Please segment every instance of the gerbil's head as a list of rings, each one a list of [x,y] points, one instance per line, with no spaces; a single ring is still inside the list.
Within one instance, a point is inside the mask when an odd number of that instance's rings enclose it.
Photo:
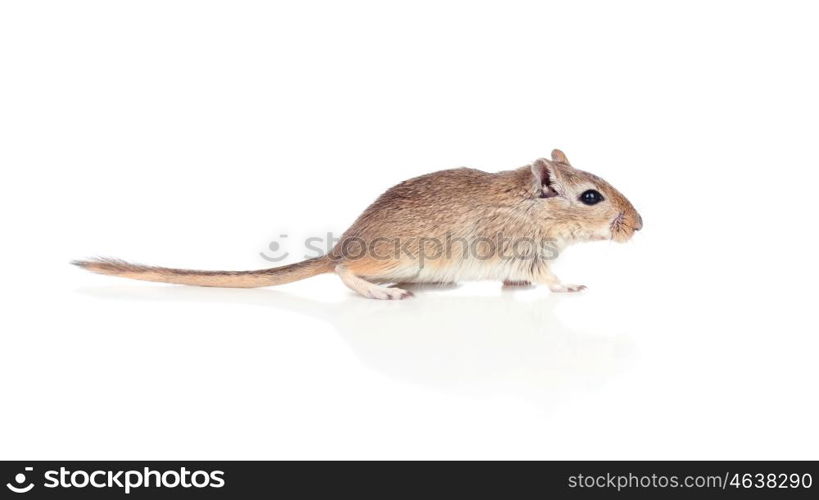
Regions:
[[[551,160],[538,159],[531,166],[531,171],[534,177],[534,190],[538,214],[548,221],[550,231],[569,241],[580,241],[610,239],[621,243],[630,239],[634,233],[642,228],[642,218],[626,197],[604,180],[592,174],[573,168],[563,152],[557,149],[552,152]]]

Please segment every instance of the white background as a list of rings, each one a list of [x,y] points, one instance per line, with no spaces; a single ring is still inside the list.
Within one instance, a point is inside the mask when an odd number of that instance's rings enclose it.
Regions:
[[[819,459],[815,241],[819,123],[816,13],[809,2],[449,2],[32,1],[4,2],[0,8],[0,193],[3,308],[0,317],[0,459],[539,458],[572,459]],[[415,300],[385,303],[355,297],[333,274],[271,289],[235,290],[187,288],[96,276],[67,265],[71,259],[102,255],[159,265],[206,269],[250,269],[270,266],[260,255],[274,239],[298,261],[301,237],[343,231],[378,194],[403,179],[462,164],[494,172],[523,165],[561,147],[577,167],[601,175],[627,195],[642,214],[646,227],[629,244],[597,243],[570,248],[555,267],[562,279],[590,286],[583,295],[551,295],[544,289],[503,293],[497,283],[466,284],[454,290],[419,290]]]

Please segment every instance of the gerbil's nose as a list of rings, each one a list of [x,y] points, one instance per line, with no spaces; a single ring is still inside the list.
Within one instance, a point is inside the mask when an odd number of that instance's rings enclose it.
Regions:
[[[636,223],[634,227],[634,228],[635,231],[639,231],[643,226],[643,222],[642,218],[640,214],[637,214]]]

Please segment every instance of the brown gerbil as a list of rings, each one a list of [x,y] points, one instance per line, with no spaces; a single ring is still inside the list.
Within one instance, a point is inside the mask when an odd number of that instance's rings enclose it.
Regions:
[[[563,284],[550,270],[550,262],[568,245],[574,242],[609,239],[621,242],[629,240],[634,232],[642,228],[642,218],[625,196],[599,177],[573,168],[563,152],[554,149],[551,160],[541,159],[518,169],[496,173],[464,168],[436,172],[402,182],[381,195],[351,226],[328,255],[281,267],[252,271],[195,271],[136,265],[113,259],[78,260],[75,264],[94,272],[142,280],[201,286],[248,288],[282,284],[334,271],[348,287],[366,297],[378,299],[401,299],[412,295],[403,289],[383,285],[390,283],[441,283],[487,279],[503,281],[506,286],[544,284],[556,293],[581,291],[585,286]]]

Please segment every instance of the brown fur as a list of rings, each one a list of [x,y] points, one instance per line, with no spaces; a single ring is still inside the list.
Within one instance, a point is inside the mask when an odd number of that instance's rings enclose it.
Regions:
[[[517,240],[553,241],[557,252],[575,242],[602,239],[626,241],[642,226],[642,219],[628,200],[602,178],[573,168],[564,153],[555,149],[551,160],[541,159],[518,169],[494,173],[465,168],[436,172],[405,181],[388,190],[369,206],[345,233],[329,255],[282,267],[257,271],[192,271],[135,265],[115,260],[94,260],[75,263],[91,271],[136,279],[203,286],[254,287],[287,283],[334,270],[350,288],[365,296],[384,299],[404,298],[411,294],[399,289],[380,286],[375,283],[416,282],[452,282],[464,279],[495,279],[512,283],[530,282],[548,285],[554,291],[579,291],[583,285],[564,285],[550,272],[548,257],[533,251],[523,256],[509,257],[507,251]],[[593,188],[603,195],[604,201],[592,206],[583,205],[578,199],[581,193]],[[438,244],[442,245],[442,254],[432,257]]]
[[[494,241],[499,234],[514,241],[519,239],[554,240],[561,249],[574,242],[601,239],[627,240],[642,224],[640,216],[625,197],[600,177],[572,168],[563,152],[555,149],[554,160],[539,159],[532,165],[509,171],[491,173],[465,168],[436,172],[405,181],[385,192],[366,210],[343,236],[330,255],[334,262],[343,263],[356,274],[375,282],[411,282],[421,274],[418,261],[402,253],[399,259],[374,259],[368,256],[360,257],[361,241],[373,245],[371,254],[388,255],[394,241],[406,242],[411,254],[418,255],[423,238],[441,241],[462,239],[470,242],[483,238]],[[459,245],[453,245],[451,254],[423,263],[426,269],[445,269],[461,263],[467,258]],[[595,206],[582,205],[577,198],[585,189],[596,189],[603,194],[605,201]],[[529,269],[520,269],[522,276],[506,277],[526,282],[549,263],[536,260],[528,263]],[[502,245],[487,241],[476,247],[488,254],[497,254]],[[487,260],[486,265],[501,264],[499,257]]]
[[[96,273],[148,281],[210,287],[249,288],[279,285],[303,279],[319,274],[332,271],[333,267],[327,258],[321,257],[281,267],[254,271],[206,271],[175,269],[134,264],[115,259],[95,259],[84,261],[74,261],[73,264]]]

